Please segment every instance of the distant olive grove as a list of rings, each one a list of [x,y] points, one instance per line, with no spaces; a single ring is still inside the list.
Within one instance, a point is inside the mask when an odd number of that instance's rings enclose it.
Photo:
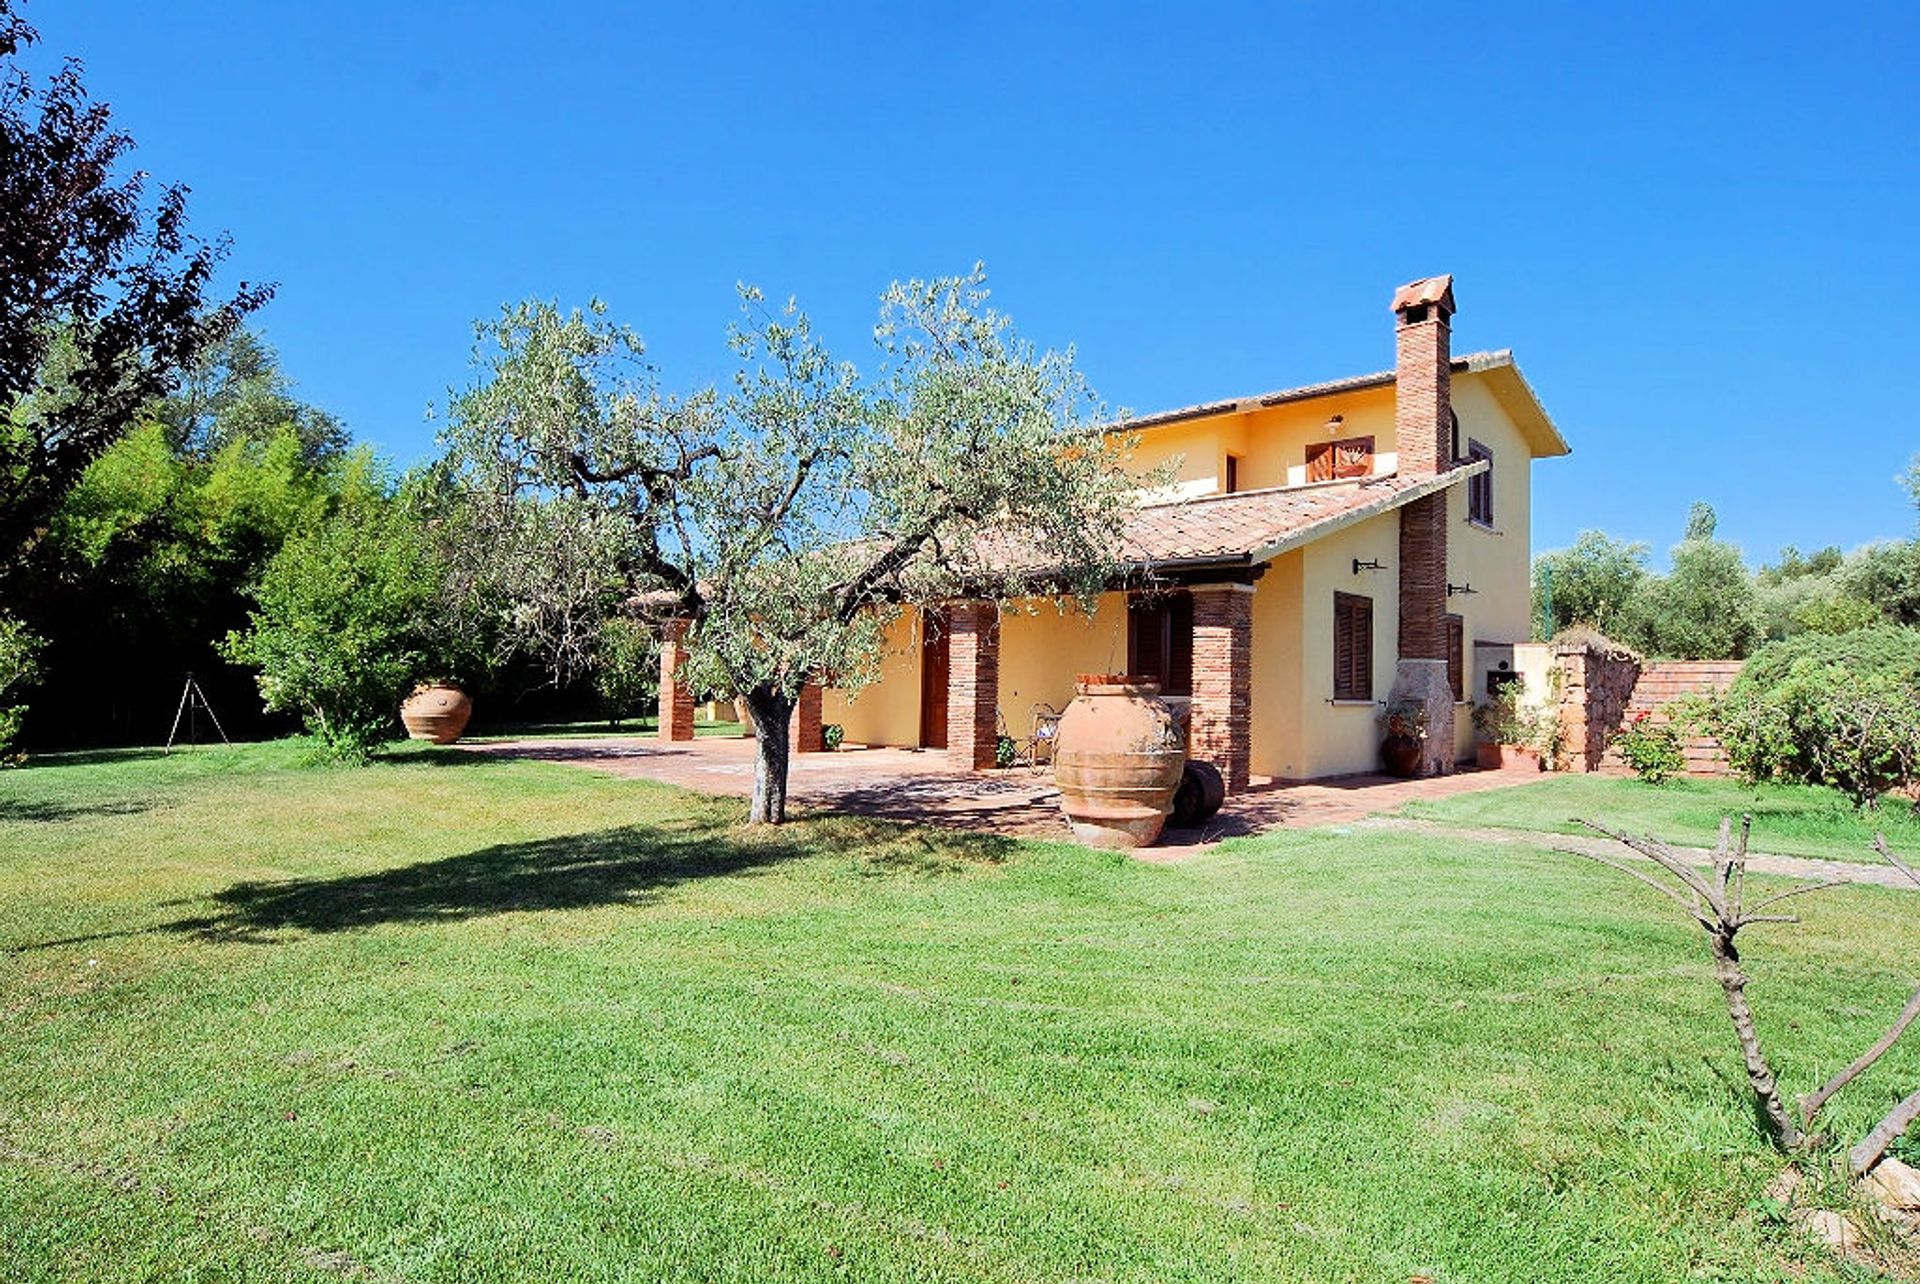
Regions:
[[[1674,709],[1679,726],[1636,728],[1622,739],[1630,760],[1641,737],[1658,741],[1647,761],[1679,760],[1679,727],[1688,724],[1719,739],[1735,772],[1752,781],[1797,781],[1835,788],[1860,807],[1874,807],[1885,793],[1920,782],[1920,538],[1885,540],[1844,553],[1834,546],[1807,555],[1789,546],[1772,563],[1750,570],[1737,547],[1717,539],[1714,510],[1704,503],[1694,505],[1684,539],[1672,549],[1666,574],[1649,569],[1647,546],[1588,530],[1569,548],[1540,555],[1533,572],[1535,618],[1543,635],[1588,628],[1651,658],[1748,660],[1732,688],[1721,698],[1689,700]],[[1920,511],[1920,456],[1898,480]]]
[[[1716,538],[1717,517],[1709,504],[1695,503],[1682,541],[1670,549],[1670,569],[1664,574],[1651,570],[1648,544],[1585,530],[1571,547],[1539,554],[1533,565],[1533,606],[1536,629],[1544,638],[1576,626],[1590,627],[1649,656],[1670,659],[1744,659],[1766,644],[1805,634],[1842,634],[1876,625],[1920,626],[1920,538],[1894,539],[1870,543],[1847,553],[1832,545],[1807,554],[1789,545],[1771,562],[1750,569],[1739,547]],[[1920,455],[1897,481],[1910,493],[1920,517]]]

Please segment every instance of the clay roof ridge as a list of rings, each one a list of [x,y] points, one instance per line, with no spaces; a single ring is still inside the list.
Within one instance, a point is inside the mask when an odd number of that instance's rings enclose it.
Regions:
[[[1180,496],[1140,503],[1136,508],[1142,511],[1194,506],[1280,494],[1295,494],[1305,496],[1317,496],[1389,481],[1397,476],[1396,471],[1359,478],[1346,478],[1323,482],[1312,482],[1294,485],[1280,485],[1227,492],[1213,492],[1188,496]]]
[[[1113,425],[1115,431],[1151,427],[1187,419],[1248,410],[1389,385],[1396,380],[1396,372],[1390,369],[1276,390],[1247,396],[1221,399],[1125,418]],[[1454,356],[1450,363],[1456,371],[1475,372],[1515,364],[1512,349],[1475,351]]]

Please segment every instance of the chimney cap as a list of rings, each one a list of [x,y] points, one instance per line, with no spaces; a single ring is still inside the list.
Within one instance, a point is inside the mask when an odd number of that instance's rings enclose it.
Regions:
[[[1412,308],[1430,305],[1436,307],[1444,317],[1452,315],[1456,310],[1452,287],[1452,276],[1448,274],[1418,280],[1402,286],[1395,293],[1391,310],[1398,314]]]

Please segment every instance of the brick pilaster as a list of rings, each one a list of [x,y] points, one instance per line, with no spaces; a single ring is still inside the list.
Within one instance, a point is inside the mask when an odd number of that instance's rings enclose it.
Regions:
[[[790,750],[795,753],[824,752],[822,687],[811,682],[802,687],[793,711],[790,726]]]
[[[694,739],[694,700],[692,688],[680,679],[680,672],[686,661],[685,637],[689,626],[688,620],[674,619],[666,622],[663,630],[660,651],[658,738],[665,742],[688,741]]]
[[[957,770],[970,771],[994,766],[998,727],[999,639],[999,610],[993,602],[969,601],[954,604],[948,611],[949,651],[947,729],[949,763]]]
[[[1247,790],[1250,772],[1252,615],[1253,591],[1252,585],[1195,585],[1191,591],[1193,610],[1192,675],[1189,742],[1191,756],[1215,764],[1229,794]]]
[[[1418,498],[1399,509],[1398,626],[1398,659],[1447,659],[1446,596],[1448,553],[1448,497],[1445,491]]]

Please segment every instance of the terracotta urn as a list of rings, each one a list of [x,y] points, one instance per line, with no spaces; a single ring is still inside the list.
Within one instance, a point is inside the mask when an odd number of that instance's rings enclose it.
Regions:
[[[443,744],[452,743],[460,737],[470,717],[472,706],[470,698],[455,686],[439,683],[426,683],[416,687],[401,706],[401,717],[411,739]]]
[[[1158,698],[1159,686],[1155,681],[1121,675],[1081,674],[1076,683],[1077,694],[1059,721],[1054,760],[1055,781],[1061,791],[1061,804],[1075,838],[1088,845],[1103,848],[1136,848],[1154,843],[1164,828],[1185,763],[1185,738],[1171,708]]]
[[[1414,778],[1420,775],[1423,755],[1422,745],[1418,736],[1396,732],[1388,735],[1383,741],[1381,751],[1383,764],[1388,774],[1403,778]]]

